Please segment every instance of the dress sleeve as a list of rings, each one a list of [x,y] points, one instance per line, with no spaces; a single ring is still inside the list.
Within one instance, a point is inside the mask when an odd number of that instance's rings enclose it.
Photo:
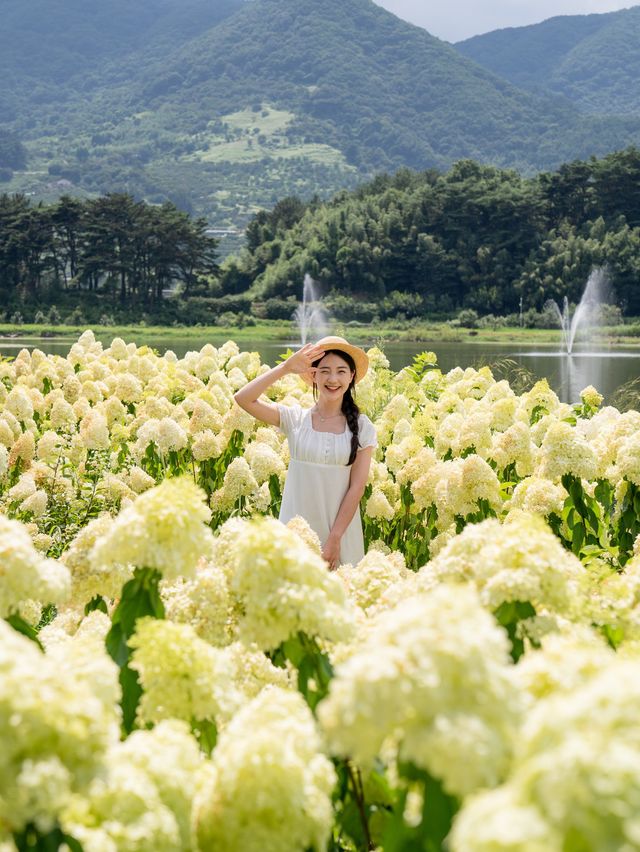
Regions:
[[[280,420],[279,430],[287,437],[298,428],[301,422],[302,417],[304,413],[302,407],[296,404],[290,406],[278,403],[277,407],[279,412]]]
[[[375,427],[371,421],[366,415],[361,415],[359,422],[359,450],[369,447],[375,448],[378,446],[377,435]]]

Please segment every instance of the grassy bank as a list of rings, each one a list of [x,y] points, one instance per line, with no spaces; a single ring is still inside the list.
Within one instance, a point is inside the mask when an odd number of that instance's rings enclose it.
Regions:
[[[331,331],[356,343],[371,343],[398,342],[415,343],[462,342],[466,344],[524,344],[557,345],[561,336],[559,329],[536,329],[504,327],[471,329],[453,327],[447,322],[427,322],[410,326],[390,321],[373,326],[336,323]],[[216,343],[231,338],[240,343],[254,341],[259,338],[266,342],[290,342],[298,339],[298,332],[291,322],[265,320],[251,326],[195,326],[183,327],[134,324],[110,326],[91,326],[99,340],[107,341],[117,336],[130,340],[153,341],[189,340],[200,341],[205,337]],[[75,340],[87,327],[60,325],[52,326],[29,324],[18,326],[0,323],[0,339],[12,339],[32,343],[39,340]],[[621,325],[602,329],[594,333],[595,339],[602,345],[640,345],[639,325]]]

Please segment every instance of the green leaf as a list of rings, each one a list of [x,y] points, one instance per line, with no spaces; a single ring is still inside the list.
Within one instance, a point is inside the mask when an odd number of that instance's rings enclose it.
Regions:
[[[423,836],[427,842],[426,849],[440,852],[443,847],[443,843],[450,830],[454,816],[459,808],[459,804],[456,799],[445,792],[439,780],[429,776],[425,784],[423,814]]]
[[[103,597],[98,595],[96,595],[92,600],[87,603],[84,610],[84,614],[87,615],[93,611],[100,611],[108,615],[108,609]]]
[[[534,608],[530,602],[513,601],[511,602],[503,602],[494,612],[494,616],[497,620],[506,630],[512,645],[511,656],[516,663],[524,652],[524,642],[517,634],[518,623],[522,620],[535,616],[536,612]]]
[[[38,638],[37,632],[34,627],[27,622],[18,614],[14,613],[5,618],[6,622],[10,624],[15,630],[33,641],[42,651],[42,646]]]
[[[575,555],[579,556],[581,548],[585,538],[585,530],[583,524],[576,524],[573,528],[572,550]]]
[[[211,755],[216,744],[218,735],[217,727],[214,721],[208,719],[204,720],[199,720],[192,722],[192,730],[197,739],[202,750],[207,756]]]
[[[122,692],[123,727],[126,733],[130,732],[135,724],[136,710],[142,691],[136,674],[128,665],[130,654],[128,641],[135,631],[137,619],[147,616],[164,619],[164,609],[158,587],[160,575],[156,570],[145,568],[136,568],[132,579],[123,586],[121,599],[112,617],[112,626],[106,637],[106,647],[109,654],[120,668],[120,681]]]
[[[60,828],[56,827],[46,834],[42,834],[33,824],[29,824],[24,830],[13,835],[14,842],[18,852],[57,852],[66,846],[72,852],[83,852],[82,847],[78,841],[62,832]]]

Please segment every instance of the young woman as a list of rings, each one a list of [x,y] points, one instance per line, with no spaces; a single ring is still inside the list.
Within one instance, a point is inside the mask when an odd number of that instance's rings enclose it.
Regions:
[[[279,428],[288,438],[291,460],[287,475],[279,519],[285,523],[297,515],[304,517],[320,538],[323,555],[332,570],[344,563],[357,564],[365,554],[359,504],[367,481],[372,454],[377,444],[375,429],[369,418],[361,414],[352,396],[354,386],[368,370],[368,358],[363,350],[348,343],[343,338],[330,336],[304,346],[285,361],[250,382],[235,394],[235,400],[244,409],[258,419]],[[289,373],[299,374],[313,386],[315,405],[307,410],[298,405],[288,406],[260,401],[259,396],[279,379]]]

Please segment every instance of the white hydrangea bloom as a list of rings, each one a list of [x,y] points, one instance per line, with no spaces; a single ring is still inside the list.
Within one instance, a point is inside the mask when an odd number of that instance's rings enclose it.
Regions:
[[[108,449],[110,445],[110,439],[108,426],[106,417],[103,413],[95,409],[90,409],[80,422],[79,429],[82,440],[87,449]]]
[[[135,731],[125,741],[114,746],[106,757],[107,770],[105,778],[94,781],[83,796],[74,796],[62,816],[62,825],[66,832],[78,840],[84,849],[99,852],[182,852],[196,848],[191,829],[191,811],[203,760],[193,737],[184,723],[173,720],[161,722],[149,731]]]
[[[53,826],[71,791],[81,790],[101,768],[105,749],[118,738],[118,727],[113,724],[114,708],[106,709],[84,678],[42,653],[36,644],[18,633],[0,618],[0,738],[3,744],[0,754],[0,821],[12,831],[20,831],[28,822],[34,822],[46,831]]]
[[[521,827],[534,829],[535,848],[561,852],[568,849],[629,850],[637,849],[640,841],[638,810],[640,802],[640,736],[636,719],[640,710],[640,663],[636,660],[613,658],[598,672],[571,691],[553,692],[531,710],[521,730],[513,772],[503,788],[483,793],[468,802],[457,817],[452,836],[452,848],[458,852],[528,849],[525,838],[514,827],[522,819]],[[514,826],[508,834],[504,828],[507,823]],[[526,845],[515,845],[516,838]]]
[[[341,641],[349,637],[354,627],[354,612],[340,579],[328,572],[325,561],[307,546],[297,535],[277,520],[264,519],[245,522],[238,537],[232,542],[233,560],[230,588],[239,601],[243,611],[239,626],[240,635],[248,643],[254,642],[264,650],[276,648],[285,640],[299,631],[334,641]]]
[[[365,506],[365,512],[367,516],[373,519],[383,519],[391,522],[395,516],[395,507],[391,505],[387,498],[381,489],[375,488],[372,492]]]
[[[332,764],[322,753],[319,735],[310,711],[299,694],[271,687],[264,690],[237,714],[221,734],[213,755],[213,771],[197,797],[193,808],[199,849],[238,849],[244,852],[297,852],[304,849],[325,850],[333,822],[331,793],[337,779]]]
[[[98,539],[90,556],[98,569],[109,568],[115,565],[130,565],[157,569],[167,580],[182,575],[192,576],[201,556],[207,556],[211,551],[213,536],[207,524],[212,514],[204,501],[204,492],[186,477],[167,480],[138,496],[132,504],[119,513],[110,529]]]
[[[571,474],[576,477],[589,480],[593,478],[597,471],[597,460],[594,450],[582,436],[578,430],[564,422],[555,422],[547,430],[541,446],[540,461],[540,475],[553,481],[558,480],[563,474]]]
[[[321,556],[322,552],[321,542],[318,535],[310,526],[306,519],[300,516],[295,516],[287,522],[286,526],[298,535],[312,551]]]
[[[172,583],[162,583],[161,593],[165,609],[166,618],[179,623],[190,624],[201,638],[216,646],[223,646],[231,642],[235,632],[237,613],[234,613],[226,577],[222,569],[211,562],[199,564],[194,577],[188,580],[180,577]]]
[[[10,520],[0,513],[0,618],[15,612],[21,602],[28,600],[37,600],[46,603],[60,603],[68,598],[70,590],[70,577],[68,569],[59,562],[51,559],[45,559],[35,548],[29,534],[24,526],[17,521]]]
[[[523,513],[514,513],[504,525],[495,519],[489,519],[477,524],[469,524],[442,549],[435,558],[420,570],[418,577],[423,589],[445,581],[473,582],[478,590],[483,604],[492,610],[509,601],[530,602],[537,611],[544,610],[563,614],[579,611],[581,586],[585,570],[577,558],[564,548],[541,518]]]
[[[464,796],[481,787],[497,785],[508,770],[523,703],[514,684],[506,634],[482,607],[476,592],[470,587],[441,586],[429,594],[417,595],[376,616],[369,629],[368,638],[338,667],[327,698],[319,705],[318,716],[334,752],[367,763],[374,759],[391,739],[399,744],[399,756],[429,770],[453,795]]]
[[[242,457],[236,457],[228,466],[224,475],[223,486],[212,495],[211,503],[216,509],[224,511],[231,509],[241,497],[249,497],[258,490],[258,483],[247,461]]]
[[[106,513],[91,521],[81,529],[61,558],[71,573],[71,599],[78,605],[83,606],[97,596],[102,596],[108,600],[118,597],[123,585],[132,577],[132,567],[127,564],[112,563],[105,565],[98,563],[92,556],[93,549],[97,542],[111,530],[115,519]]]
[[[138,672],[140,682],[144,690],[138,706],[138,718],[143,723],[173,718],[189,721],[215,720],[229,718],[243,701],[233,686],[233,669],[229,660],[223,653],[199,638],[192,626],[153,618],[144,618],[137,621],[136,630],[128,643],[133,651],[129,665]]]
[[[555,484],[549,480],[539,477],[531,476],[524,479],[516,485],[509,503],[509,511],[520,510],[545,517],[553,513],[560,515],[567,497],[566,489],[561,484]]]
[[[340,567],[336,573],[345,582],[350,596],[359,607],[365,611],[375,611],[383,595],[393,585],[406,581],[416,575],[407,569],[403,555],[399,552],[385,553],[371,547],[366,555],[355,567],[348,565]]]
[[[286,472],[286,468],[281,455],[264,442],[252,442],[247,447],[244,455],[258,484],[268,481],[271,475],[275,474],[282,481]]]

